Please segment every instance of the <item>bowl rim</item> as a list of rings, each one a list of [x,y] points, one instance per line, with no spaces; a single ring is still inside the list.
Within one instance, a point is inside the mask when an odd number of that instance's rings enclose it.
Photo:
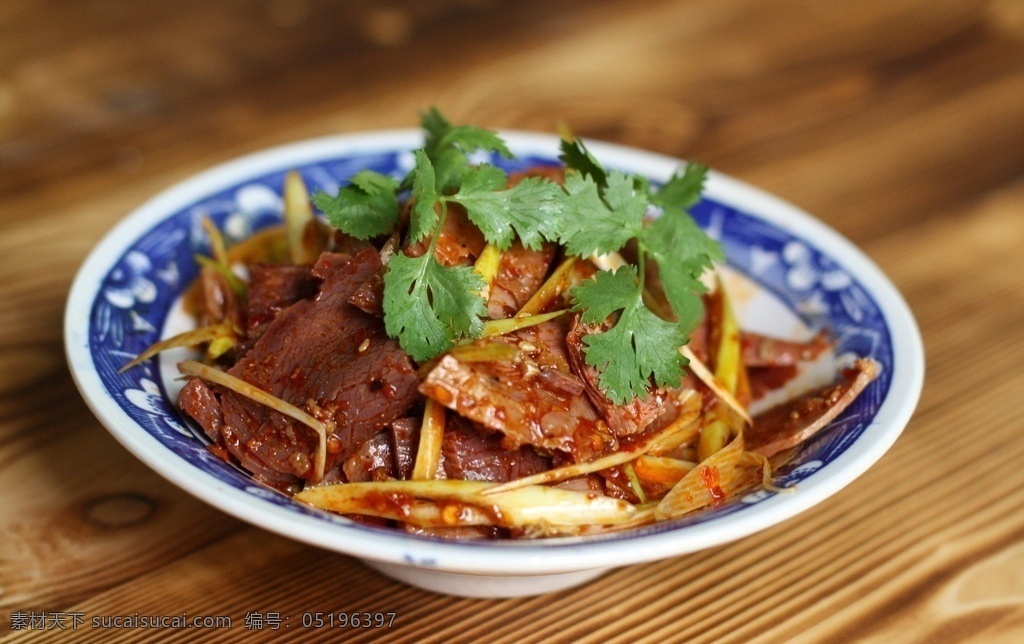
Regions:
[[[650,534],[622,535],[609,539],[589,537],[531,541],[453,542],[292,513],[225,484],[202,469],[185,462],[129,417],[106,392],[88,347],[89,314],[102,280],[135,239],[159,222],[206,195],[254,177],[292,165],[348,155],[414,149],[422,143],[421,130],[400,129],[320,137],[268,148],[218,164],[164,189],[118,221],[87,256],[74,279],[65,305],[64,328],[66,357],[74,380],[91,411],[122,445],[153,470],[183,490],[234,517],[292,539],[362,558],[470,574],[532,575],[621,566],[680,555],[737,540],[784,521],[820,503],[856,479],[887,452],[907,424],[918,402],[924,381],[924,345],[911,309],[891,281],[865,253],[828,225],[789,202],[732,177],[710,170],[704,196],[746,212],[800,238],[807,239],[852,272],[876,302],[892,339],[893,369],[890,388],[868,428],[872,440],[857,440],[823,470],[806,477],[797,493],[762,500],[756,509],[685,527],[685,539],[674,528]],[[656,180],[667,180],[682,160],[621,145],[587,139],[588,150],[608,165],[627,168]],[[498,131],[516,154],[551,156],[559,141],[557,135],[513,130]]]

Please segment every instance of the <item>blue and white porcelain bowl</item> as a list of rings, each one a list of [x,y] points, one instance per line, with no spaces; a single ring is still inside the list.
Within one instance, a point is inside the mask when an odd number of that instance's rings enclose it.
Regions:
[[[85,400],[110,433],[144,463],[183,489],[231,515],[281,535],[358,558],[394,578],[433,591],[467,596],[498,597],[546,593],[584,582],[611,568],[682,555],[735,540],[789,519],[831,496],[863,473],[890,448],[908,421],[921,393],[924,366],[922,342],[911,312],[893,285],[867,257],[839,234],[794,206],[721,174],[710,173],[702,203],[692,213],[701,225],[724,245],[742,324],[748,328],[796,337],[827,327],[838,341],[838,352],[872,357],[882,366],[880,376],[838,420],[801,449],[792,463],[779,473],[779,485],[799,484],[794,493],[758,492],[693,516],[607,536],[508,542],[463,543],[416,536],[359,524],[308,507],[262,485],[208,451],[203,433],[184,419],[175,404],[178,355],[163,355],[125,373],[117,372],[126,362],[155,341],[188,328],[191,322],[181,309],[181,294],[197,273],[194,254],[206,251],[200,220],[209,216],[234,240],[281,220],[283,176],[297,168],[310,186],[332,192],[361,168],[402,175],[412,166],[412,150],[421,145],[420,131],[395,131],[318,139],[272,149],[220,165],[170,188],[131,213],[104,238],[83,264],[70,292],[65,316],[65,342],[70,369]],[[679,160],[613,145],[589,143],[589,148],[605,165],[665,181],[680,165]],[[503,135],[518,159],[501,163],[511,168],[557,161],[558,139],[551,135],[507,132]]]

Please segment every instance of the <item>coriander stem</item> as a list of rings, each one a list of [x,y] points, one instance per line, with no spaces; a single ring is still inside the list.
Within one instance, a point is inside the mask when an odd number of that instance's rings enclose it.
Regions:
[[[637,243],[637,261],[636,261],[638,280],[638,291],[642,299],[643,293],[646,288],[646,249],[642,243]]]
[[[442,197],[438,202],[441,204],[441,212],[439,215],[438,222],[434,230],[431,234],[431,240],[427,251],[432,257],[435,250],[440,234],[440,232],[445,222],[447,214],[447,200]]]

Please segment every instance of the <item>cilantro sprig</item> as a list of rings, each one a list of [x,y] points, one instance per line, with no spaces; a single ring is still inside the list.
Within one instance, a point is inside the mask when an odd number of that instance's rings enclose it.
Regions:
[[[356,238],[367,240],[390,232],[399,221],[398,182],[392,177],[368,170],[364,170],[350,178],[350,184],[340,189],[334,198],[321,190],[313,194],[311,198],[312,203],[324,213],[331,225]]]
[[[390,336],[398,338],[403,349],[416,361],[424,362],[451,348],[457,339],[464,336],[477,337],[482,331],[486,306],[479,294],[484,282],[471,266],[444,266],[435,259],[432,243],[427,253],[419,257],[411,257],[397,252],[389,261],[384,279],[385,285],[383,303],[385,329]]]
[[[415,167],[401,180],[369,171],[358,172],[334,197],[319,191],[312,200],[336,228],[363,240],[391,233],[401,224],[400,209],[403,194],[412,201],[406,238],[413,245],[427,240],[427,251],[415,258],[400,252],[390,258],[384,277],[385,328],[412,358],[422,363],[446,351],[461,339],[479,337],[487,306],[480,294],[484,284],[471,266],[444,266],[433,253],[449,210],[457,203],[489,243],[504,251],[517,239],[526,247],[536,249],[546,242],[562,243],[567,254],[583,257],[615,252],[633,242],[639,261],[615,271],[599,271],[595,278],[571,289],[573,308],[584,322],[602,330],[585,336],[585,360],[600,372],[600,387],[616,404],[647,395],[650,386],[678,386],[686,360],[676,349],[688,341],[688,334],[701,318],[703,285],[699,276],[723,257],[720,246],[704,234],[687,211],[698,202],[708,169],[692,163],[656,190],[646,178],[603,167],[580,140],[562,141],[561,158],[567,170],[563,186],[542,177],[529,177],[509,187],[507,173],[495,164],[470,162],[477,150],[511,159],[512,154],[500,136],[490,130],[451,123],[434,108],[420,118],[425,132],[424,148],[414,151]],[[645,304],[645,270],[649,259],[656,264],[673,319],[664,319]]]
[[[586,361],[599,370],[602,390],[610,400],[621,403],[638,396],[645,397],[652,378],[657,385],[674,386],[680,383],[683,367],[677,347],[687,343],[687,334],[679,324],[659,318],[644,304],[637,267],[628,264],[614,272],[606,271],[599,272],[594,280],[583,283],[573,290],[574,310],[580,312],[583,323],[599,325],[615,313],[619,313],[617,321],[606,331],[584,336]]]
[[[702,232],[687,210],[699,201],[708,168],[690,162],[682,175],[676,174],[658,190],[642,177],[630,176],[616,170],[605,170],[578,140],[563,144],[562,162],[577,172],[567,175],[565,192],[574,198],[572,207],[567,208],[561,241],[572,254],[610,253],[635,240],[637,264],[598,273],[595,280],[572,288],[573,310],[581,313],[584,323],[610,325],[606,330],[584,336],[586,362],[600,371],[599,384],[610,400],[621,405],[635,397],[645,398],[652,382],[658,386],[678,386],[687,359],[676,349],[688,342],[688,334],[703,315],[701,295],[706,289],[699,277],[723,256],[720,245]],[[649,259],[654,261],[675,321],[661,318],[644,303],[645,271]],[[661,209],[660,216],[648,220],[647,216],[653,209]]]

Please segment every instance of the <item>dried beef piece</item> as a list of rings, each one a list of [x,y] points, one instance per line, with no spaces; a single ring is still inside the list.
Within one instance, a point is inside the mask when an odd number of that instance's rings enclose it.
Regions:
[[[250,275],[246,316],[246,343],[249,347],[260,337],[267,327],[281,311],[298,301],[315,295],[317,285],[313,278],[310,265],[254,265],[250,267]]]
[[[330,261],[325,264],[324,279],[316,298],[301,300],[278,314],[253,346],[228,372],[309,412],[327,424],[331,431],[329,459],[346,459],[381,428],[404,415],[418,397],[416,390],[419,381],[411,362],[395,341],[387,337],[380,319],[367,314],[347,302],[358,287],[382,269],[378,253],[370,246],[344,262]],[[243,465],[270,482],[277,483],[312,477],[315,473],[311,466],[317,439],[312,429],[232,391],[219,391],[218,399],[223,420],[220,436],[226,449]]]
[[[870,382],[877,377],[879,366],[874,360],[862,358],[856,361],[854,365],[842,371],[836,382],[817,389],[765,411],[754,418],[753,426],[747,429],[744,434],[746,449],[770,457],[804,442],[830,423],[857,398]]]
[[[468,420],[452,415],[447,423],[442,441],[442,450],[444,470],[447,478],[477,481],[503,482],[531,475],[551,468],[551,459],[539,455],[532,447],[524,446],[517,450],[507,450],[502,445],[500,436],[493,434],[483,434]]]
[[[518,352],[517,360],[485,362],[462,362],[451,355],[445,355],[427,375],[421,387],[422,393],[489,430],[502,433],[504,449],[517,450],[526,444],[548,451],[575,453],[577,443],[590,443],[580,439],[600,432],[603,423],[586,397],[567,393],[565,384],[551,388],[544,385],[552,376],[539,377],[546,370],[560,370],[559,380],[579,379],[570,371],[565,348],[565,322],[556,318],[492,340],[517,346]]]
[[[342,469],[346,482],[360,482],[381,481],[396,478],[394,458],[392,451],[391,442],[386,430],[382,430],[366,441],[362,445],[356,452],[343,461]]]
[[[546,243],[540,250],[532,250],[524,247],[517,240],[506,250],[501,253],[498,272],[491,284],[487,307],[489,317],[493,319],[507,318],[516,314],[545,280],[555,253],[555,246]]]

